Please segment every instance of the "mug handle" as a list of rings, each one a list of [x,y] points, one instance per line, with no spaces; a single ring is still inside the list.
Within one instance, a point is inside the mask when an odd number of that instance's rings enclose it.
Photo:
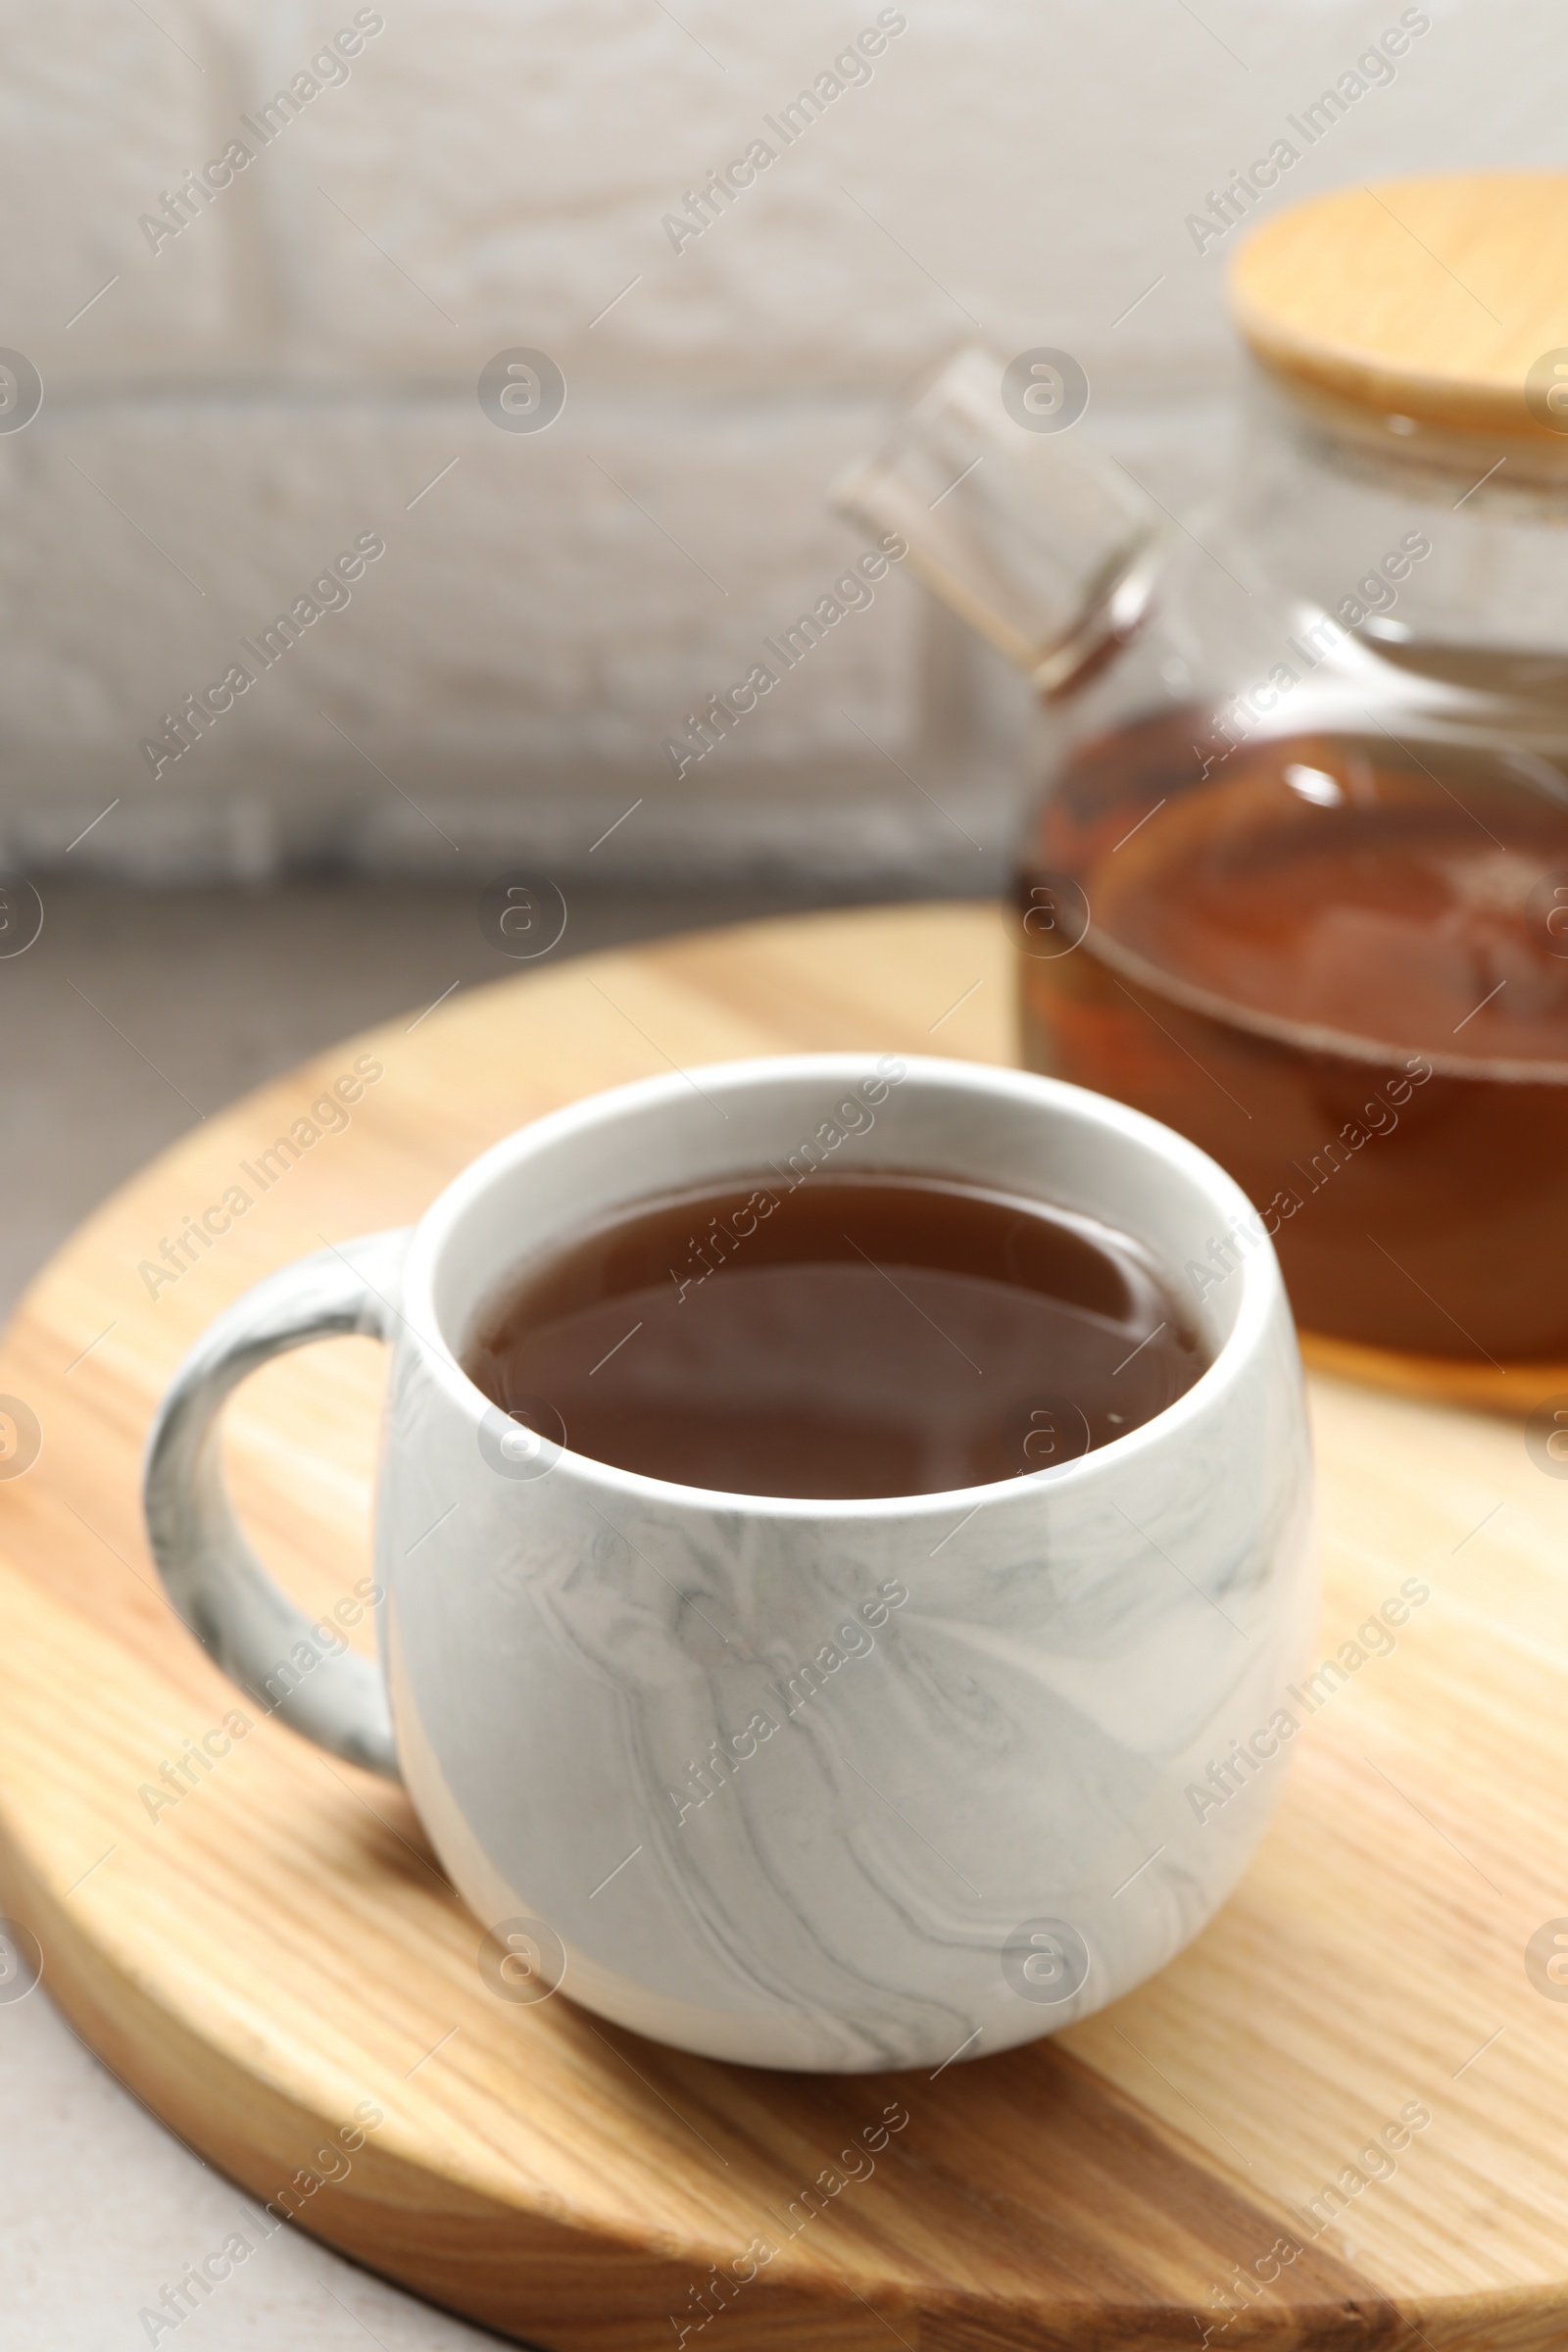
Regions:
[[[180,1366],[152,1425],[144,1463],[143,1505],[151,1552],[173,1606],[215,1661],[258,1706],[340,1757],[390,1778],[399,1779],[388,1695],[381,1665],[347,1648],[321,1656],[313,1641],[311,1622],[260,1563],[234,1516],[221,1471],[220,1413],[231,1390],[268,1359],[321,1338],[358,1333],[389,1341],[400,1319],[401,1269],[413,1228],[370,1236],[309,1256],[257,1284],[215,1321]],[[303,1672],[291,1653],[304,1642],[318,1660]]]

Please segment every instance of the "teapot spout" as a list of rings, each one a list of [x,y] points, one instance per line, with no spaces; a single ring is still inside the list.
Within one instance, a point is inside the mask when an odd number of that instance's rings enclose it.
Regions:
[[[899,417],[879,452],[850,467],[832,486],[833,508],[875,538],[893,531],[906,541],[909,562],[926,585],[1031,679],[1044,697],[1059,698],[1133,633],[1149,602],[1165,550],[1165,517],[1123,468],[1071,430],[1087,402],[1087,384],[1065,355],[1030,354],[1022,382],[994,352],[974,344],[958,351]]]

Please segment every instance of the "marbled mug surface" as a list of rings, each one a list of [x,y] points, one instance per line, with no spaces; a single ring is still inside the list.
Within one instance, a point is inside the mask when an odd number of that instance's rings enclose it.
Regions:
[[[148,1485],[156,1550],[179,1605],[237,1680],[256,1690],[287,1618],[258,1621],[260,1572],[191,1484],[190,1452],[239,1369],[326,1329],[376,1329],[393,1345],[375,1534],[387,1699],[362,1661],[341,1661],[291,1711],[301,1730],[403,1777],[448,1871],[486,1931],[479,1963],[501,1998],[566,1996],[642,2033],[713,2057],[800,2070],[881,2070],[985,2056],[1084,2017],[1164,1965],[1214,1915],[1256,1846],[1289,1766],[1287,1697],[1316,1624],[1310,1467],[1297,1345],[1274,1254],[1245,1196],[1202,1152],[1143,1115],[1077,1088],[1006,1069],[864,1054],[737,1062],[631,1086],[546,1117],[474,1162],[411,1233],[363,1245],[364,1281],[313,1259],[263,1285],[210,1333],[172,1392]],[[1213,1359],[1195,1387],[1150,1423],[1062,1466],[954,1494],[831,1503],[714,1494],[610,1468],[530,1436],[492,1407],[460,1368],[474,1323],[519,1263],[607,1212],[662,1192],[751,1173],[770,1164],[937,1171],[1095,1215],[1144,1244],[1187,1303]]]

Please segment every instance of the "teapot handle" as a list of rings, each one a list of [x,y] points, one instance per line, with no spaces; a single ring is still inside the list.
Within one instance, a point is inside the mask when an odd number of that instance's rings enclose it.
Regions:
[[[895,422],[882,449],[842,475],[831,493],[836,510],[874,538],[897,535],[923,582],[1024,671],[1044,696],[1058,697],[1133,631],[1147,606],[1169,542],[1166,514],[1116,460],[1073,430],[1089,404],[1089,380],[1069,353],[1027,351],[1008,364],[980,345],[958,351]]]

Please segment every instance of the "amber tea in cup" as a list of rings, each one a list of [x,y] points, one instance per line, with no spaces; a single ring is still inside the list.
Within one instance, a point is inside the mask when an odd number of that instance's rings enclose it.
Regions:
[[[795,1183],[774,1173],[635,1204],[523,1268],[482,1316],[464,1367],[491,1401],[552,1441],[604,1463],[680,1485],[763,1495],[837,1498],[906,1495],[966,1488],[1051,1468],[1127,1434],[1186,1393],[1207,1364],[1191,1321],[1142,1248],[1105,1224],[1031,1200],[938,1176],[818,1170]]]

